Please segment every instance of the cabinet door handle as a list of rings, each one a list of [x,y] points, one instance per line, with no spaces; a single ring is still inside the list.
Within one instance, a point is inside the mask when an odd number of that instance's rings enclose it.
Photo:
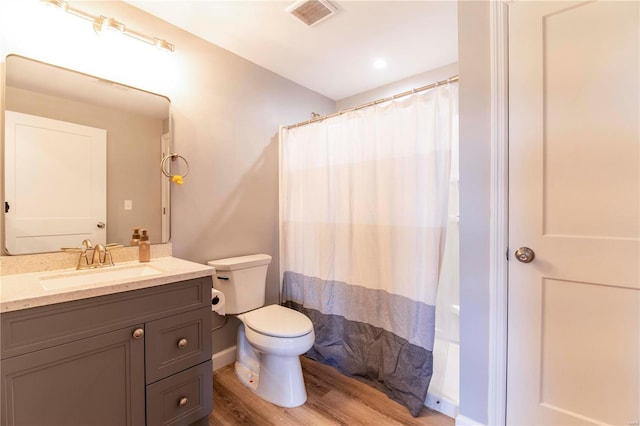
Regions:
[[[134,339],[139,339],[143,337],[144,335],[144,329],[142,328],[138,328],[133,331],[132,335]]]
[[[188,398],[186,397],[181,397],[178,403],[179,407],[183,407],[187,405],[188,401]]]
[[[188,343],[187,339],[183,338],[179,340],[177,344],[178,348],[181,348],[179,349],[185,348],[188,344]]]

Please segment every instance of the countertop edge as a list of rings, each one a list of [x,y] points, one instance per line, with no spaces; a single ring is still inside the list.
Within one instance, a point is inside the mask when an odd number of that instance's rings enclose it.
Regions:
[[[155,275],[133,279],[124,279],[86,288],[73,287],[63,291],[49,292],[40,289],[32,282],[26,284],[34,287],[34,296],[22,296],[0,302],[0,314],[38,307],[120,293],[159,286],[182,281],[210,276],[214,277],[215,271],[213,267],[172,257],[153,259],[152,264],[158,264],[166,267],[165,263],[174,264],[184,269],[179,271],[171,272],[159,276]],[[37,281],[39,273],[22,274],[27,277],[27,281]],[[0,290],[4,293],[8,290],[4,288]],[[47,271],[50,273],[55,271]]]

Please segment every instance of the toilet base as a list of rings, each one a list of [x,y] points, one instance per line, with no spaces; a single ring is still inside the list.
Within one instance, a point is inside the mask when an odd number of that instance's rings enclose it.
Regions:
[[[241,382],[247,387],[256,393],[258,382],[259,376],[258,372],[253,371],[248,368],[244,365],[237,361],[235,363],[235,371],[236,375]]]
[[[301,406],[306,402],[307,397],[299,355],[289,355],[269,354],[257,351],[249,343],[246,337],[244,325],[242,323],[238,329],[237,356],[235,364],[236,375],[243,384],[263,399],[281,407],[290,408]]]
[[[252,371],[240,362],[236,361],[235,366],[236,375],[243,384],[263,399],[276,405],[287,408],[293,408],[303,405],[307,399],[307,395],[304,383],[299,357],[273,357],[262,354],[261,359],[261,364],[258,372]]]

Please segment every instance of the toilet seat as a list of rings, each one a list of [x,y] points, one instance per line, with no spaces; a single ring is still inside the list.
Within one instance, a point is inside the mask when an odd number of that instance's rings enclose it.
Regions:
[[[268,336],[284,338],[290,338],[303,336],[309,333],[313,330],[313,325],[310,319],[300,312],[278,305],[269,305],[243,314],[243,320],[244,324],[256,332]]]

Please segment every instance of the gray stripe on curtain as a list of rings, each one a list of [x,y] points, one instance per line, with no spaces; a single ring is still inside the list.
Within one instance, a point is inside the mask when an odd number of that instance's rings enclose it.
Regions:
[[[370,289],[361,286],[351,285],[338,281],[327,281],[287,270],[284,274],[283,301],[291,301],[310,309],[316,310],[324,314],[338,315],[352,321],[360,322],[389,331],[410,343],[428,350],[432,351],[435,331],[435,307],[403,296],[391,294],[383,290]]]
[[[424,406],[428,388],[432,375],[433,356],[431,351],[412,344],[392,333],[366,323],[348,320],[339,315],[324,314],[314,309],[309,309],[295,302],[287,301],[284,305],[306,314],[313,322],[316,339],[314,345],[305,355],[312,359],[334,367],[343,374],[353,377],[383,392],[390,398],[407,407],[413,416],[417,417]]]

